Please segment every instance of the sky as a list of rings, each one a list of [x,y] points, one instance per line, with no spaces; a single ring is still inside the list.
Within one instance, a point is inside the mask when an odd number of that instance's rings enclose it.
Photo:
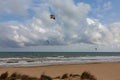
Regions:
[[[120,0],[0,0],[0,51],[60,51],[71,51],[76,52],[74,51],[80,52],[87,51],[85,52],[97,51],[102,52],[106,51],[108,52],[112,51],[119,52],[120,50],[120,9],[120,4],[119,6]],[[55,15],[55,20],[49,18],[50,14]]]

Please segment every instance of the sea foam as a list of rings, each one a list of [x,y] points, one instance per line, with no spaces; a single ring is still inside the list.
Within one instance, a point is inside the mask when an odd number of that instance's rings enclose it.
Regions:
[[[72,57],[58,56],[55,56],[51,57],[40,57],[36,58],[38,57],[32,58],[25,57],[19,58],[20,57],[16,58],[15,57],[9,58],[0,58],[0,67],[5,67],[3,66],[8,67],[12,67],[27,66],[41,66],[50,65],[65,64],[73,64],[88,63],[103,62],[119,62],[120,60],[120,56],[84,56]]]

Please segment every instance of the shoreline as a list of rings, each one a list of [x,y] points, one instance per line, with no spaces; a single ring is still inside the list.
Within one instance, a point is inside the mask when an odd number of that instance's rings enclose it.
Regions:
[[[0,66],[0,68],[24,68],[37,67],[44,67],[55,66],[59,66],[72,65],[83,65],[96,64],[100,64],[113,63],[120,63],[120,61],[114,61],[116,62],[112,61],[114,62],[95,62],[81,63],[70,63],[72,64],[68,63],[56,64],[50,64],[40,65],[36,65],[24,66],[26,65],[20,66],[11,66],[13,65],[9,66]]]
[[[120,78],[120,62],[97,62],[99,63],[94,62],[96,63],[92,63],[76,64],[61,64],[55,65],[39,66],[33,66],[17,67],[0,67],[0,74],[3,73],[7,71],[10,73],[16,72],[19,73],[28,75],[38,77],[40,77],[41,74],[44,73],[47,75],[54,77],[62,75],[66,73],[71,74],[71,73],[76,74],[80,74],[85,71],[87,71],[94,75],[98,80],[119,80]]]

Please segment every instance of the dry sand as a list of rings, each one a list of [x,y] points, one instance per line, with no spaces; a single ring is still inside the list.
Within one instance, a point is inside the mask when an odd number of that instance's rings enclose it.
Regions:
[[[85,71],[89,71],[92,74],[99,80],[120,80],[120,63],[118,62],[109,62],[107,63],[99,63],[83,64],[73,64],[59,65],[45,66],[29,67],[1,67],[0,69],[0,73],[2,73],[8,71],[9,73],[16,72],[29,75],[32,76],[40,77],[41,74],[44,73],[48,75],[53,77],[61,75],[65,73],[67,73],[72,74],[70,73],[76,74],[80,74]]]

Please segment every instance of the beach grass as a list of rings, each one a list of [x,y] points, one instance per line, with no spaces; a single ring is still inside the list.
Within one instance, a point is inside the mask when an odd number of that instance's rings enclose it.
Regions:
[[[84,71],[86,72],[84,72],[80,75],[81,74],[70,74],[66,73],[58,77],[53,78],[47,75],[43,74],[41,74],[40,78],[34,77],[32,77],[28,75],[22,74],[18,74],[20,73],[15,72],[11,74],[10,74],[7,72],[2,73],[0,76],[0,80],[57,80],[55,79],[60,80],[97,80],[93,75],[88,72]]]

